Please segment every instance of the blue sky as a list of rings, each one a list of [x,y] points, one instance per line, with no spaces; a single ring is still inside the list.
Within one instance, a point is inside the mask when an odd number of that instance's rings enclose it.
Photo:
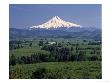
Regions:
[[[49,4],[51,5],[47,4],[43,5],[45,4],[10,4],[9,9],[9,27],[12,28],[26,28],[30,27],[34,25],[38,25],[48,21],[50,19],[54,16],[58,16],[62,19],[69,22],[73,22],[77,24],[79,24],[83,26],[94,26],[98,28],[101,28],[101,5],[99,4]]]

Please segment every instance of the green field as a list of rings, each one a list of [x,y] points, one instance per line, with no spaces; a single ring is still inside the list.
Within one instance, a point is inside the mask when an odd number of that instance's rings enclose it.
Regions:
[[[63,79],[72,79],[70,78],[75,79],[87,79],[91,78],[94,79],[98,78],[97,79],[101,78],[101,62],[95,61],[84,61],[80,62],[51,62],[32,64],[18,65],[14,66],[10,66],[10,78],[25,78],[29,79],[27,78],[32,78],[32,76],[35,78],[41,78],[36,76],[42,76],[42,78],[47,78],[54,79],[58,78],[61,79],[65,78]],[[38,69],[39,71],[36,75],[33,75]],[[42,72],[42,68],[43,69],[44,69],[46,70]],[[41,70],[39,70],[40,68]]]
[[[26,79],[24,78],[33,79],[45,79],[43,78],[50,79],[101,79],[102,77],[102,73],[101,68],[102,70],[101,62],[102,58],[101,53],[101,41],[89,40],[75,39],[69,38],[71,39],[55,38],[46,38],[44,39],[41,38],[37,39],[30,39],[14,40],[10,40],[9,49],[10,47],[9,58],[9,67],[10,65],[9,74],[9,78],[12,79]]]

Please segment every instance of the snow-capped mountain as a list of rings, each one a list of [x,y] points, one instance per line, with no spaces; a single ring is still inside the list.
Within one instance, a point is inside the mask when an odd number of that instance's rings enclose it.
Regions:
[[[14,39],[15,38],[40,38],[38,37],[43,38],[71,38],[90,39],[101,40],[101,30],[99,29],[94,28],[96,27],[86,27],[73,23],[62,20],[60,17],[56,16],[54,16],[54,17],[45,23],[40,25],[33,26],[28,29],[24,29],[10,28],[10,38]]]
[[[82,27],[82,26],[74,23],[68,22],[67,22],[63,20],[59,17],[57,16],[53,16],[55,17],[51,17],[53,18],[51,19],[47,22],[40,25],[29,27],[32,28],[43,28],[48,29],[55,28],[66,27],[64,28],[77,27]]]

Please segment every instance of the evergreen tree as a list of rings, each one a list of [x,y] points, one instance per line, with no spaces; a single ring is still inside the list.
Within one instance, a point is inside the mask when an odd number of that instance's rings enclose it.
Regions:
[[[39,41],[39,45],[38,43],[39,46],[43,46],[43,41]]]
[[[10,65],[16,65],[16,59],[13,53],[10,58]]]

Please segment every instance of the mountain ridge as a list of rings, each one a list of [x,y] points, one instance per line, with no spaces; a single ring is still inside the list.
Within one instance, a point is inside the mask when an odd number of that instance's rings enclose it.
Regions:
[[[79,28],[72,28],[72,30],[70,29],[64,30],[60,29],[62,30],[57,29],[59,30],[54,29],[56,30],[52,29],[53,30],[45,29],[32,29],[34,30],[24,29],[10,28],[9,31],[9,35],[10,39],[25,38],[67,38],[82,39],[88,39],[101,40],[101,30],[97,29],[92,30],[92,31],[87,29]]]

